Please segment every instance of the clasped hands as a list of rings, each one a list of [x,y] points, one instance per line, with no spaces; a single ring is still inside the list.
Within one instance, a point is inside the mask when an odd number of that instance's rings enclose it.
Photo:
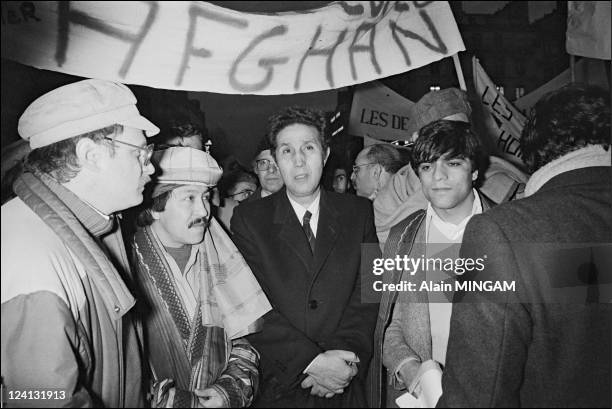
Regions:
[[[305,372],[308,375],[301,384],[303,389],[311,388],[311,395],[315,395],[321,397],[330,398],[337,394],[343,393],[345,388],[349,385],[352,379],[358,372],[357,364],[359,359],[354,352],[342,350],[331,350],[320,354],[313,360]]]

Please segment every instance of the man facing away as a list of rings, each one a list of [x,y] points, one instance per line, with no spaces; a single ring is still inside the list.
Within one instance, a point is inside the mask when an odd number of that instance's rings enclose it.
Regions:
[[[484,270],[465,273],[461,280],[467,284],[484,280],[515,283],[515,290],[500,292],[462,291],[457,293],[451,324],[446,367],[442,381],[443,394],[438,405],[457,407],[611,407],[612,300],[610,250],[612,239],[612,176],[610,145],[610,90],[572,85],[545,95],[534,107],[521,137],[521,148],[526,162],[534,172],[525,187],[525,199],[507,203],[473,218],[466,228],[460,257],[487,257]]]
[[[383,190],[391,180],[393,176],[402,166],[402,161],[399,151],[394,147],[390,145],[381,143],[369,146],[360,151],[355,160],[354,166],[352,168],[351,180],[358,196],[362,196],[374,201],[379,191]]]
[[[325,140],[326,122],[323,112],[292,106],[272,117],[269,126],[269,136],[278,167],[285,183],[285,188],[265,198],[238,206],[231,221],[235,241],[274,307],[264,318],[263,331],[248,337],[262,355],[261,366],[263,379],[261,395],[254,405],[265,407],[349,407],[366,405],[363,387],[364,376],[370,359],[373,330],[378,304],[362,304],[360,275],[361,243],[376,243],[371,204],[366,199],[325,191],[320,188],[320,179],[330,151]]]
[[[134,96],[125,85],[91,78],[64,86],[47,93],[30,104],[19,120],[19,134],[30,143],[32,150],[27,159],[26,172],[15,181],[14,188],[18,197],[2,206],[2,236],[1,243],[2,299],[1,364],[4,384],[9,391],[54,391],[52,403],[58,406],[138,407],[144,404],[142,382],[139,334],[129,316],[135,301],[121,278],[129,269],[122,238],[112,214],[141,203],[143,189],[154,169],[149,160],[154,146],[147,146],[145,136],[155,135],[160,129],[139,114]],[[41,405],[41,400],[9,401],[9,405]]]
[[[135,280],[143,299],[143,316],[147,356],[156,381],[152,404],[157,407],[244,407],[250,404],[257,390],[259,375],[258,370],[259,356],[244,336],[257,330],[260,324],[259,320],[271,307],[251,271],[228,236],[211,214],[210,194],[223,172],[216,162],[208,153],[189,147],[173,147],[155,153],[154,160],[160,171],[152,190],[151,199],[138,218],[139,227],[133,240],[133,261],[136,268]]]
[[[420,181],[423,193],[428,202],[427,209],[417,211],[392,228],[382,258],[392,258],[407,256],[411,259],[457,259],[465,225],[473,215],[481,213],[490,207],[490,203],[473,187],[476,181],[484,159],[482,145],[467,123],[449,120],[438,120],[421,129],[414,147],[412,166]],[[422,283],[453,283],[455,273],[436,267],[431,268],[422,266],[414,271],[397,269],[385,277],[388,283],[411,282],[415,284],[414,290],[402,292],[385,292],[382,298],[375,338],[377,359],[382,350],[382,360],[388,375],[388,406],[395,407],[393,389],[410,393],[421,400],[425,406],[433,407],[439,397],[440,377],[445,361],[448,330],[452,308],[452,291],[442,292],[421,287]],[[383,387],[380,368],[373,367],[378,384],[374,386],[374,392]],[[424,378],[433,380],[436,389],[432,392],[422,388]]]

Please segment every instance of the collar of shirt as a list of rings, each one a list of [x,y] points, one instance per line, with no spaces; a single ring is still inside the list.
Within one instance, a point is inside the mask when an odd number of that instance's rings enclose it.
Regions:
[[[111,216],[103,213],[95,207],[89,203],[85,201],[82,201],[86,204],[94,211],[106,220],[109,221],[111,220]]]
[[[474,200],[471,213],[458,224],[455,224],[445,221],[439,217],[429,202],[428,204],[426,218],[426,228],[427,236],[426,241],[429,242],[429,237],[430,227],[432,223],[440,232],[450,240],[455,241],[462,236],[466,226],[471,217],[482,212],[482,205],[480,197],[477,191],[473,188]]]
[[[306,209],[301,205],[295,201],[287,193],[287,196],[294,211],[299,221],[300,225],[302,224],[304,215],[305,215],[306,211],[310,211],[311,215],[310,224],[311,229],[316,239],[317,233],[317,228],[320,210],[320,197],[321,193],[320,188],[315,199]]]

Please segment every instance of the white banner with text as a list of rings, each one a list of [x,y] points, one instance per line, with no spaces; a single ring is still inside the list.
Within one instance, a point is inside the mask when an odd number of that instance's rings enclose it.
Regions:
[[[292,94],[332,89],[370,81],[418,68],[466,49],[447,1],[338,1],[321,8],[302,12],[268,13],[244,13],[197,1],[114,1],[2,2],[2,57],[35,67],[86,77],[94,77],[159,88],[235,94]]]

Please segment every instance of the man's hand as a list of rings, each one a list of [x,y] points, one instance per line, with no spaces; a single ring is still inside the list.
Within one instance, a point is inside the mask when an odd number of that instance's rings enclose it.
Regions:
[[[314,381],[322,387],[327,389],[331,392],[338,390],[343,389],[347,386],[358,371],[355,364],[359,362],[359,358],[353,352],[341,350],[331,350],[320,354],[315,358],[305,372],[312,377]]]
[[[200,390],[195,390],[194,392],[198,397],[198,407],[211,408],[220,408],[225,407],[225,401],[223,397],[219,393],[216,389],[212,388],[207,388]]]
[[[330,391],[329,389],[323,387],[316,382],[312,376],[308,376],[301,384],[302,389],[312,388],[310,394],[313,395],[320,396],[318,397],[332,398],[334,395],[343,393],[345,389],[338,389],[334,391]]]

